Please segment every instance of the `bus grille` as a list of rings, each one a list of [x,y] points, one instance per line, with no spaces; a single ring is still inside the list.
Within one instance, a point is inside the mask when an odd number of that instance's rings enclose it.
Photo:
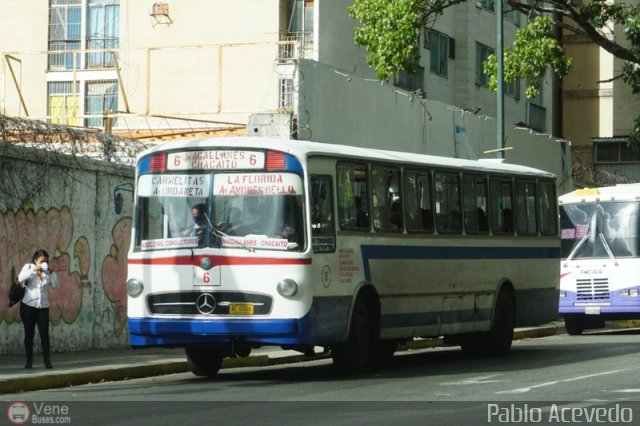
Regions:
[[[594,279],[576,279],[577,300],[585,301],[590,300],[606,300],[610,298],[609,287],[607,278],[598,278]]]
[[[272,305],[272,296],[254,293],[234,292],[212,292],[188,291],[182,292],[153,294],[148,296],[147,301],[149,311],[153,314],[182,315],[229,315],[230,305],[234,304],[253,305],[253,315],[266,315],[271,311]]]

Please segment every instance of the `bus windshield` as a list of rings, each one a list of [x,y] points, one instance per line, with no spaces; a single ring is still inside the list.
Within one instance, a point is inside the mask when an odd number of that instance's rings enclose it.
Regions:
[[[171,175],[142,175],[138,183],[138,208],[136,216],[136,250],[172,249],[194,247],[236,248],[274,250],[302,250],[304,246],[303,217],[303,195],[301,178],[296,173],[234,173]]]
[[[639,214],[640,204],[636,202],[601,202],[603,203],[579,204],[568,204],[560,206],[561,229],[561,255],[563,259],[637,257],[640,253],[639,226]]]

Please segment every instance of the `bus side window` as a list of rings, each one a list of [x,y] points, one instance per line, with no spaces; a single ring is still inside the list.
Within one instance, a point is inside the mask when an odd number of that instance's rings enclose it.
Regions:
[[[405,209],[405,220],[407,231],[412,232],[433,232],[434,228],[432,191],[431,178],[429,171],[417,171],[405,170],[402,190]]]
[[[465,175],[463,178],[463,198],[464,212],[465,230],[467,234],[484,234],[488,233],[489,226],[486,212],[487,208],[487,184],[485,176],[479,176]]]
[[[445,233],[461,233],[462,229],[461,198],[460,177],[457,173],[441,172],[434,173],[435,190],[436,216],[436,224],[438,232]]]
[[[400,186],[400,169],[393,167],[372,166],[371,171],[371,183],[372,199],[373,221],[374,229],[382,231],[402,231],[402,220]]]
[[[342,229],[369,231],[371,222],[370,217],[368,170],[367,165],[349,164],[338,164],[337,169],[337,186],[338,208],[338,223]]]
[[[332,184],[331,176],[312,176],[310,182],[311,188],[310,195],[312,204],[311,209],[312,232],[313,236],[334,235]]]
[[[555,183],[548,181],[540,181],[538,189],[538,204],[540,220],[540,231],[542,235],[555,235],[557,232],[557,200],[555,188]]]
[[[512,190],[512,184],[511,179],[505,178],[491,178],[490,183],[490,209],[491,227],[493,234],[513,234],[515,227],[513,213]]]

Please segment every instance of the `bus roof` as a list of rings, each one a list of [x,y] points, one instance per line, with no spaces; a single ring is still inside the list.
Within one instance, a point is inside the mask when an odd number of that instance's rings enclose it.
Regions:
[[[559,199],[560,204],[587,203],[592,203],[602,201],[635,201],[640,200],[640,183],[634,183],[630,184],[618,184],[614,186],[591,188],[582,188],[560,196]]]
[[[219,137],[191,139],[161,144],[151,148],[139,154],[138,159],[151,153],[161,151],[170,151],[186,149],[221,148],[232,148],[236,147],[277,150],[289,153],[301,159],[305,159],[311,156],[329,156],[355,160],[366,159],[395,162],[404,165],[429,165],[460,168],[481,172],[505,172],[526,175],[536,175],[540,177],[555,178],[555,175],[549,172],[525,166],[500,162],[495,159],[470,160],[447,157],[351,146],[289,139],[254,136],[242,136],[238,137]]]

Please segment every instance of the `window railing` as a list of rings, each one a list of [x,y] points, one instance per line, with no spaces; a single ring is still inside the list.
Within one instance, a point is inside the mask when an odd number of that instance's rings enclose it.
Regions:
[[[285,43],[281,43],[279,49],[278,60],[285,62],[305,58],[311,58],[313,50],[313,32],[285,32],[280,34],[280,41]]]

